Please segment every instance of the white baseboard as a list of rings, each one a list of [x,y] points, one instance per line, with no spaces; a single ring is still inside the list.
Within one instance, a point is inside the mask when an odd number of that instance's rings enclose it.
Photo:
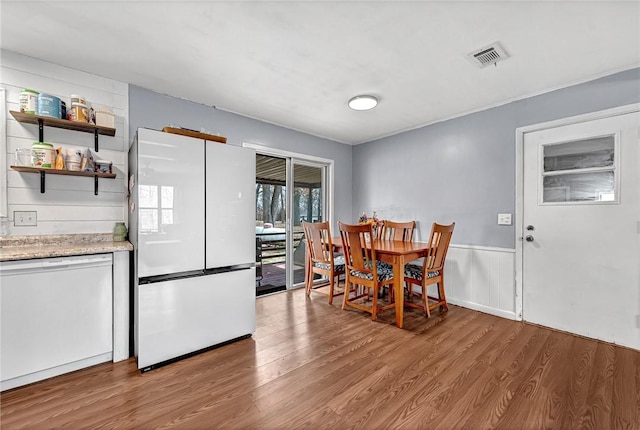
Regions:
[[[62,365],[13,378],[0,382],[0,391],[2,391],[18,387],[70,372],[106,362],[112,361],[112,352],[106,353]]]
[[[511,320],[517,320],[515,312],[502,310],[468,301],[460,300],[453,298],[447,298],[447,302],[450,304],[470,309]]]

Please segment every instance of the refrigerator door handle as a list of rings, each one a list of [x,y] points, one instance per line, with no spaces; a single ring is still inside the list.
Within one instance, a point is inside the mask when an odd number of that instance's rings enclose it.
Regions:
[[[236,265],[205,269],[205,274],[212,274],[225,273],[234,272],[238,271],[251,269],[255,267],[255,263],[254,262],[250,263]]]
[[[211,268],[202,270],[182,272],[145,277],[141,277],[137,280],[139,285],[144,285],[180,279],[192,278],[194,277],[207,276],[212,274],[227,273],[251,269],[255,267],[255,263],[249,263],[223,267]]]
[[[174,280],[190,278],[204,276],[205,272],[202,270],[195,271],[191,271],[174,273],[169,274],[159,275],[145,277],[141,277],[137,280],[139,285],[144,285],[162,282]]]

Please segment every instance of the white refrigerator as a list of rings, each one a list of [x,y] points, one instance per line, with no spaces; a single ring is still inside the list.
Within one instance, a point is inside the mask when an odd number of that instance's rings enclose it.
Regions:
[[[139,128],[129,152],[129,237],[134,246],[133,283],[134,307],[134,337],[138,368],[144,371],[219,344],[252,335],[255,329],[255,150],[147,129]]]

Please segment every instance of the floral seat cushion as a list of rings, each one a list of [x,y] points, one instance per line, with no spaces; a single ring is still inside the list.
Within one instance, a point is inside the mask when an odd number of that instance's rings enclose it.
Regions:
[[[422,271],[423,267],[421,265],[411,264],[406,264],[404,272],[405,277],[406,277],[422,281]],[[439,276],[439,271],[427,272],[427,277],[428,279]]]
[[[345,270],[345,265],[344,256],[340,254],[341,255],[338,255],[334,256],[334,272],[344,272]],[[318,262],[314,262],[312,266],[325,270],[330,270],[330,264]]]
[[[378,278],[378,282],[382,282],[393,278],[393,273],[392,266],[382,262],[376,260]],[[368,272],[362,272],[355,270],[350,271],[351,276],[368,280],[373,280],[373,274]],[[369,263],[369,267],[371,267]]]

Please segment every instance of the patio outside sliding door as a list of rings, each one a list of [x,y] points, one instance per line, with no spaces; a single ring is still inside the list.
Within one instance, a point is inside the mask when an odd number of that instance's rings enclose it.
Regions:
[[[256,288],[257,296],[300,286],[304,284],[304,269],[305,247],[302,221],[321,221],[327,219],[327,193],[324,184],[328,175],[328,165],[298,158],[268,154],[258,152],[256,156]]]

